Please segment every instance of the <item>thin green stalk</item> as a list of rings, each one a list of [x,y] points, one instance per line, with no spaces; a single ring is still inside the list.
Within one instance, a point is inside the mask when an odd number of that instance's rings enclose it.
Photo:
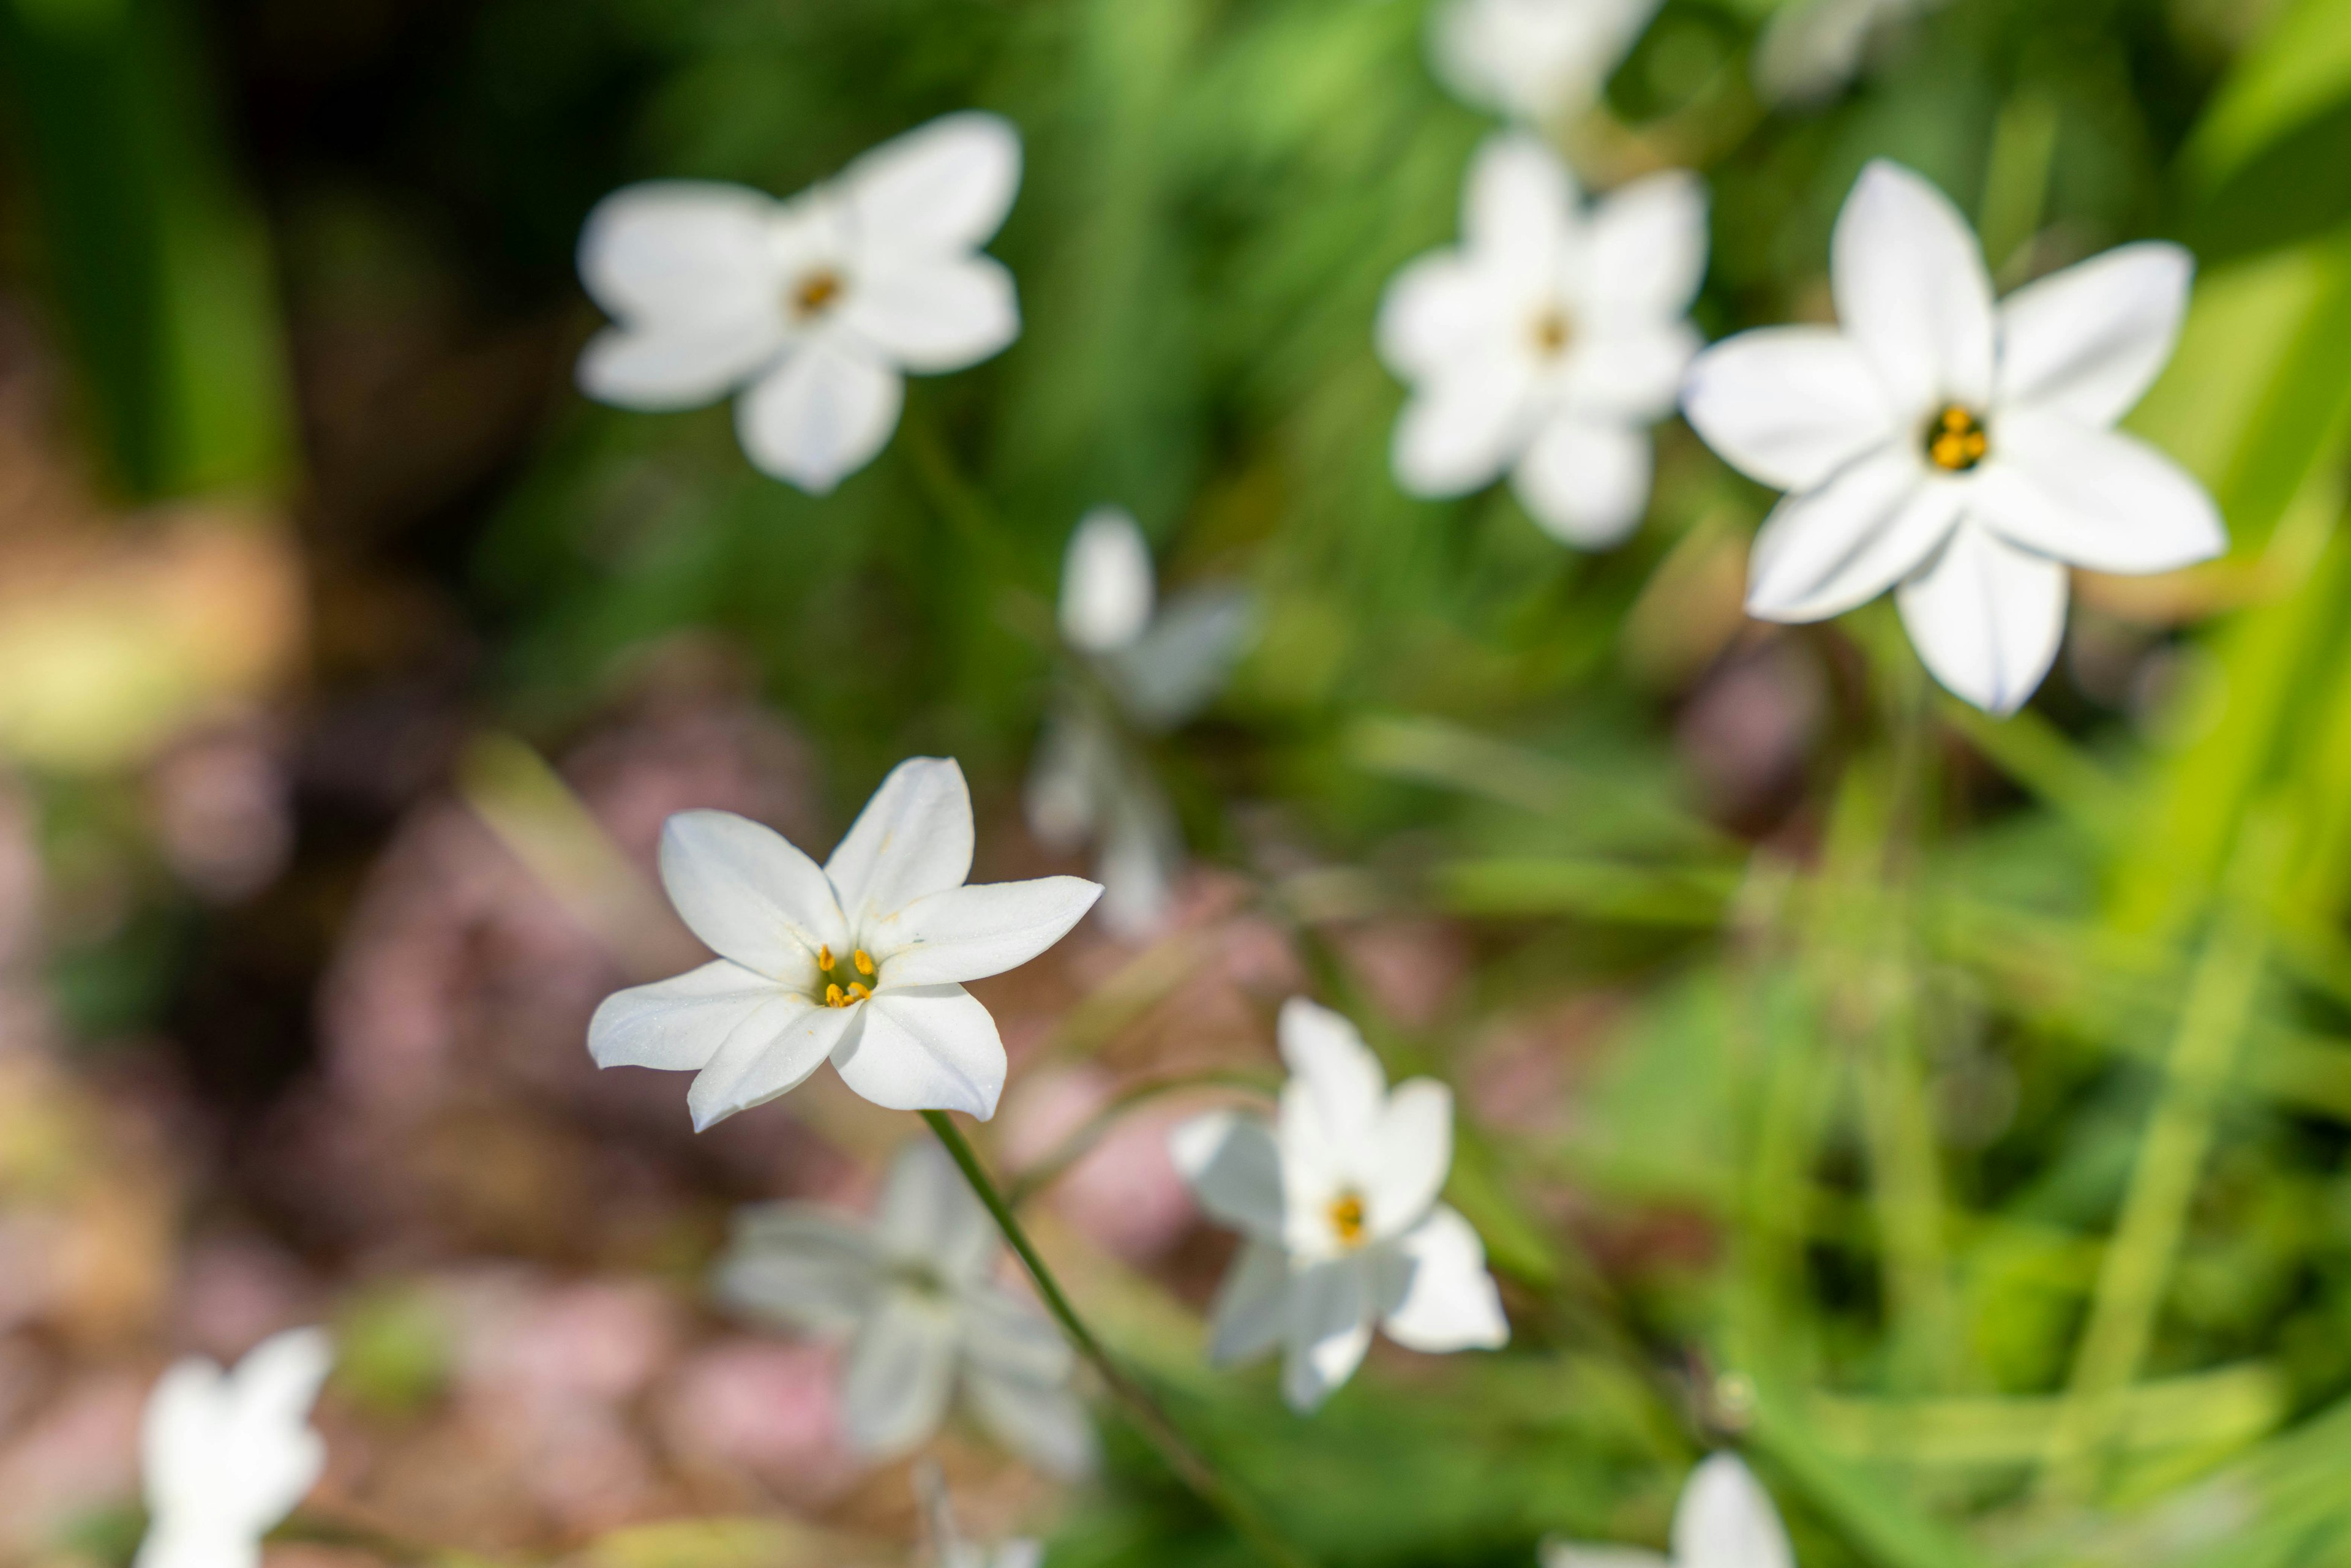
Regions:
[[[2104,1257],[2086,1328],[2078,1348],[2064,1406],[2052,1436],[2043,1491],[2061,1497],[2078,1497],[2087,1489],[2115,1420],[2118,1396],[2136,1377],[2146,1356],[2212,1137],[2216,1107],[2247,1030],[2270,949],[2263,893],[2279,855],[2275,825],[2257,818],[2246,827],[2231,887],[2204,944],[2179,1019],[2160,1095],[2144,1136],[2118,1224]]]
[[[1124,1406],[1130,1419],[1189,1489],[1218,1513],[1275,1568],[1313,1568],[1311,1560],[1280,1535],[1253,1503],[1230,1484],[1188,1442],[1151,1396],[1114,1361],[1077,1312],[967,1140],[944,1112],[925,1111],[923,1114],[1031,1276],[1048,1309],[1081,1357],[1092,1365],[1110,1393]]]

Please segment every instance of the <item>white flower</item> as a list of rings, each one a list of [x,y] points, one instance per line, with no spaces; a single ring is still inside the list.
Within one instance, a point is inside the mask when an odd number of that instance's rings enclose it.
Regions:
[[[1019,309],[1010,273],[978,250],[1001,226],[1020,180],[1019,133],[1001,117],[968,111],[942,118],[862,155],[837,178],[782,203],[745,186],[667,180],[628,187],[606,198],[589,217],[579,248],[579,269],[589,291],[617,322],[587,345],[577,371],[581,389],[601,401],[647,411],[695,406],[747,388],[737,409],[737,435],[756,465],[811,492],[827,492],[877,455],[896,425],[904,395],[902,373],[959,370],[997,354],[1019,336]]]
[[[1790,492],[1762,525],[1751,556],[1748,612],[1765,620],[1805,622],[1832,617],[1895,588],[1902,618],[1926,665],[1951,691],[1995,714],[2014,711],[2036,688],[2057,653],[2065,618],[2069,564],[2112,573],[2168,571],[2221,553],[2227,539],[2213,503],[2195,481],[2148,445],[2112,429],[2168,360],[2184,308],[2193,261],[2176,245],[2130,244],[2020,289],[1995,307],[1980,250],[1964,221],[1939,193],[1916,174],[1882,160],[1866,168],[1842,212],[1833,238],[1832,281],[1841,328],[1786,327],[1747,332],[1708,350],[1692,368],[1685,397],[1688,420],[1718,452],[1750,476]]]
[[[1569,170],[1533,136],[1508,132],[1487,142],[1471,167],[1463,206],[1464,247],[1416,260],[1391,283],[1379,319],[1379,348],[1386,364],[1415,389],[1396,428],[1392,458],[1399,484],[1416,496],[1444,497],[1469,493],[1510,472],[1516,492],[1536,522],[1562,542],[1591,549],[1617,543],[1636,526],[1647,504],[1653,460],[1647,427],[1673,411],[1682,377],[1701,340],[1685,317],[1704,274],[1707,247],[1705,192],[1695,177],[1677,170],[1637,180],[1584,210]]]
[[[324,1331],[313,1328],[281,1333],[252,1350],[232,1374],[202,1356],[178,1361],[158,1381],[146,1406],[141,1447],[150,1526],[136,1559],[136,1568],[258,1568],[263,1537],[287,1517],[315,1485],[326,1464],[324,1439],[308,1425],[310,1411],[332,1363],[332,1344]]]
[[[841,1399],[847,1437],[858,1450],[875,1458],[904,1453],[936,1432],[958,1390],[973,1413],[1007,1445],[1055,1475],[1081,1475],[1093,1462],[1095,1441],[1082,1406],[1070,1388],[1073,1354],[1051,1323],[993,1281],[1000,1249],[996,1229],[948,1155],[935,1143],[912,1142],[895,1157],[872,1222],[861,1222],[823,1207],[786,1202],[742,1210],[715,1281],[719,1297],[732,1307],[802,1331],[850,1338]]]
[[[1858,71],[1865,47],[1882,27],[1933,4],[1936,0],[1792,0],[1773,13],[1754,53],[1753,74],[1761,95],[1771,102],[1806,103],[1824,99],[1844,87]]]
[[[1072,536],[1065,559],[1060,619],[1064,639],[1092,667],[1111,702],[1081,686],[1063,690],[1047,720],[1024,798],[1029,825],[1041,842],[1068,851],[1096,841],[1104,923],[1122,936],[1145,936],[1164,920],[1184,846],[1175,814],[1148,764],[1123,730],[1165,731],[1194,715],[1221,685],[1250,626],[1249,601],[1234,588],[1205,587],[1180,593],[1154,616],[1156,591],[1148,546],[1131,514],[1105,507],[1088,514]]]
[[[822,868],[771,830],[729,812],[697,810],[669,818],[661,844],[662,880],[681,917],[719,958],[682,976],[608,997],[590,1021],[589,1047],[599,1066],[633,1065],[697,1072],[687,1099],[697,1130],[789,1092],[829,1057],[851,1089],[884,1108],[959,1110],[984,1120],[993,1114],[1007,1072],[1006,1056],[991,1015],[958,984],[1019,967],[1053,945],[1086,913],[1102,889],[1071,876],[967,887],[975,835],[967,785],[953,759],[913,758],[892,771]]]
[[[1466,101],[1520,120],[1545,122],[1579,110],[1597,100],[1608,78],[1649,23],[1661,0],[1454,0],[1435,16],[1430,40],[1434,63],[1439,78]]]
[[[1792,1546],[1769,1495],[1735,1455],[1719,1451],[1697,1466],[1685,1486],[1673,1520],[1671,1557],[1629,1548],[1545,1542],[1541,1554],[1542,1568],[1795,1568]]]
[[[1414,1350],[1437,1353],[1504,1344],[1509,1330],[1479,1239],[1466,1218],[1437,1199],[1450,1168],[1452,1102],[1448,1089],[1431,1080],[1410,1080],[1389,1093],[1380,1065],[1346,1019],[1301,998],[1291,998],[1280,1015],[1280,1044],[1291,1075],[1281,1094],[1278,1125],[1231,1111],[1207,1113],[1179,1125],[1171,1138],[1172,1154],[1207,1212],[1243,1232],[1243,1248],[1214,1305],[1211,1359],[1225,1364],[1284,1347],[1284,1396],[1300,1411],[1311,1411],[1351,1376],[1369,1346],[1375,1320],[1390,1338]]]

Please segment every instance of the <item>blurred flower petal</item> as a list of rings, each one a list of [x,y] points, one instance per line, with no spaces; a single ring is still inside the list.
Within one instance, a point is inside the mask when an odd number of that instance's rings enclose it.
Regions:
[[[1933,562],[1901,586],[1897,598],[1904,624],[1928,669],[1949,689],[1991,714],[2005,714],[2021,706],[2047,673],[2060,645],[2065,617],[2068,574],[2063,564],[2013,547],[1980,527],[1970,523],[1954,530]]]
[[[967,1282],[983,1280],[998,1253],[998,1234],[993,1221],[946,1151],[933,1142],[917,1140],[893,1163],[872,1224],[872,1232],[891,1255],[903,1260],[926,1262],[950,1281]]]
[[[2003,419],[1998,431],[2002,461],[1987,466],[1973,487],[1969,508],[1986,527],[2016,545],[2089,570],[2118,573],[2148,573],[2173,570],[2225,553],[2228,540],[2217,507],[2199,484],[2170,460],[2135,437],[2053,415],[2019,413]]]
[[[1513,489],[1537,524],[1559,541],[1587,549],[1616,545],[1639,524],[1648,501],[1653,462],[1650,440],[1646,431],[1563,414],[1549,422],[1527,450],[1513,474]]]
[[[955,1318],[941,1304],[901,1291],[885,1294],[861,1327],[850,1351],[842,1393],[844,1422],[852,1445],[871,1457],[891,1457],[909,1450],[935,1431],[943,1420],[952,1394],[956,1365]]]
[[[1283,1233],[1285,1217],[1280,1150],[1271,1128],[1257,1116],[1220,1110],[1192,1118],[1176,1128],[1170,1138],[1171,1155],[1204,1210],[1225,1224],[1267,1241],[1277,1241]]]
[[[870,268],[860,274],[840,311],[842,324],[913,373],[935,373],[962,369],[997,354],[1018,339],[1021,324],[1012,275],[991,256],[978,256],[913,261]]]
[[[1510,1334],[1497,1288],[1488,1270],[1481,1241],[1465,1218],[1447,1206],[1427,1207],[1425,1218],[1400,1239],[1391,1258],[1402,1264],[1392,1294],[1384,1300],[1382,1327],[1389,1337],[1411,1349],[1435,1354],[1506,1344]]]
[[[945,116],[863,154],[844,172],[841,183],[859,228],[872,245],[922,253],[950,252],[984,246],[1003,225],[1021,180],[1021,139],[1010,121],[991,113],[966,111]]]
[[[827,494],[878,454],[894,430],[903,404],[904,386],[899,372],[841,334],[814,339],[793,350],[782,365],[756,382],[738,402],[737,426],[745,450],[756,465],[811,493]]]
[[[2011,410],[2047,410],[2091,425],[2110,426],[2136,405],[2171,357],[2188,301],[2195,258],[2179,245],[2143,242],[2120,246],[2016,290],[2001,302],[2000,403]]]
[[[1899,425],[1867,358],[1845,336],[1829,328],[1785,327],[1750,330],[1707,350],[1692,364],[1684,396],[1688,421],[1719,455],[1758,481],[1783,489],[1806,490],[1821,485],[1865,453],[1890,444]]]
[[[1105,653],[1134,643],[1150,623],[1155,592],[1154,571],[1148,546],[1132,515],[1114,507],[1101,507],[1086,514],[1072,535],[1064,556],[1059,613],[1061,634],[1072,647],[1090,653]]]
[[[1840,214],[1832,239],[1832,281],[1842,329],[1868,359],[1898,414],[1920,420],[1944,401],[1982,409],[1992,398],[1996,340],[1990,277],[1974,235],[1952,204],[1931,183],[1900,165],[1880,158],[1865,167]]]
[[[1673,1545],[1677,1563],[1695,1568],[1795,1568],[1793,1551],[1770,1496],[1735,1455],[1721,1451],[1702,1461],[1687,1482],[1673,1521]]]
[[[1927,561],[1956,523],[1967,497],[1960,485],[1927,477],[1916,457],[1887,445],[1848,466],[1822,486],[1786,497],[1767,518],[1752,550],[1747,611],[1761,619],[1798,622],[1831,617],[1877,597]]]

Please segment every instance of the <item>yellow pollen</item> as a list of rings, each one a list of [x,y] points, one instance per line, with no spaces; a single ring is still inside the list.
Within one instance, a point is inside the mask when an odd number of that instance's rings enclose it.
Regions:
[[[820,949],[816,958],[820,971],[831,971],[834,967],[834,959],[829,945],[822,945]]]
[[[868,977],[873,977],[876,971],[874,962],[869,953],[861,948],[852,953],[852,961],[858,973]]]
[[[1328,1207],[1328,1218],[1343,1245],[1351,1248],[1360,1245],[1364,1238],[1365,1224],[1364,1206],[1360,1197],[1349,1191],[1332,1200]]]
[[[1573,337],[1573,324],[1563,310],[1555,305],[1541,311],[1531,323],[1531,333],[1538,353],[1546,358],[1556,357],[1568,347]]]
[[[852,999],[860,1001],[870,1000],[872,993],[868,986],[862,982],[852,982],[848,988],[848,991]]]
[[[837,984],[827,984],[825,998],[825,1005],[830,1008],[839,1009],[847,1005],[849,998],[841,987]]]
[[[820,268],[802,277],[790,291],[789,301],[794,316],[803,319],[819,315],[836,303],[845,287],[840,276],[830,268]]]
[[[1969,411],[1955,404],[1944,407],[1927,428],[1925,444],[1927,455],[1937,467],[1950,473],[1969,472],[1983,462],[1989,452],[1989,437],[1980,418]]]

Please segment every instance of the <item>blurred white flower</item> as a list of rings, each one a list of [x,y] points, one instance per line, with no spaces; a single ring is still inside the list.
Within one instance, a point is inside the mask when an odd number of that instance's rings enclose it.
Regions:
[[[1285,1351],[1283,1392],[1294,1408],[1310,1412],[1352,1375],[1369,1346],[1374,1322],[1397,1343],[1432,1353],[1500,1346],[1510,1332],[1478,1235],[1462,1215],[1437,1199],[1451,1166],[1451,1092],[1433,1080],[1412,1080],[1389,1092],[1380,1065],[1346,1019],[1296,997],[1280,1015],[1280,1045],[1291,1074],[1281,1093],[1278,1126],[1250,1114],[1216,1111],[1184,1123],[1170,1139],[1174,1156],[1207,1212],[1243,1232],[1243,1248],[1214,1305],[1211,1358],[1220,1364],[1250,1358],[1280,1344]]]
[[[588,344],[577,370],[581,389],[601,401],[647,411],[695,406],[747,388],[736,411],[738,437],[756,465],[811,492],[825,493],[872,459],[894,430],[904,397],[903,372],[934,373],[964,368],[997,354],[1019,336],[1019,318],[1013,279],[1001,264],[977,251],[1001,227],[1020,181],[1019,132],[999,116],[967,111],[942,118],[866,153],[836,178],[781,203],[747,186],[665,180],[628,187],[607,197],[588,218],[577,257],[584,286],[617,322]]]
[[[177,1362],[159,1379],[146,1406],[141,1448],[150,1524],[135,1568],[258,1568],[262,1538],[286,1518],[315,1485],[325,1466],[325,1441],[308,1424],[310,1411],[332,1363],[332,1343],[322,1329],[283,1332],[252,1349],[233,1373],[201,1356]]]
[[[1845,87],[1858,72],[1865,48],[1878,30],[1935,4],[1938,0],[1793,0],[1774,12],[1756,47],[1752,72],[1760,94],[1770,103],[1808,103],[1825,99]]]
[[[1792,1547],[1769,1495],[1736,1455],[1719,1451],[1699,1463],[1687,1481],[1672,1521],[1671,1557],[1619,1546],[1593,1546],[1546,1541],[1541,1552],[1541,1568],[1794,1568]]]
[[[915,1479],[924,1510],[925,1532],[935,1568],[1040,1568],[1044,1555],[1042,1542],[1029,1538],[1008,1538],[990,1547],[964,1540],[957,1525],[943,1475],[935,1463],[927,1460],[916,1469]]]
[[[1390,368],[1414,388],[1395,431],[1392,460],[1399,484],[1416,496],[1447,497],[1475,491],[1510,471],[1516,492],[1539,526],[1566,544],[1593,549],[1619,543],[1638,523],[1647,505],[1654,456],[1647,427],[1672,412],[1683,373],[1702,341],[1686,316],[1706,269],[1707,209],[1704,186],[1687,172],[1667,172],[1632,183],[1584,210],[1571,172],[1540,141],[1523,132],[1492,138],[1473,162],[1463,204],[1464,247],[1416,260],[1390,284],[1377,324],[1380,352]]]
[[[1896,589],[1901,617],[1925,664],[1949,689],[1992,713],[2012,712],[2038,687],[2058,651],[2066,615],[2067,564],[2119,574],[2168,570],[2221,553],[2227,538],[2213,502],[2194,479],[2148,445],[2112,429],[2168,361],[2185,306],[2193,260],[2177,245],[2130,244],[2020,289],[1995,307],[1981,252],[1966,223],[1932,184],[1883,160],[1865,170],[1836,224],[1831,273],[1841,328],[1788,327],[1747,332],[1708,350],[1692,368],[1685,395],[1688,420],[1718,452],[1753,478],[1790,492],[1761,526],[1750,559],[1748,612],[1764,620],[1822,621]]]
[[[953,759],[913,758],[893,770],[822,868],[773,831],[727,811],[684,811],[667,820],[661,846],[661,876],[677,913],[718,958],[674,979],[621,991],[607,998],[590,1020],[589,1048],[599,1066],[633,1065],[697,1072],[687,1100],[697,1130],[789,1092],[829,1057],[851,1089],[884,1108],[958,1110],[984,1120],[994,1114],[1008,1065],[992,1016],[959,985],[1022,965],[1060,940],[1101,894],[1097,884],[1070,876],[967,887],[975,834],[967,781]]]
[[[937,1430],[956,1394],[998,1437],[1041,1469],[1063,1477],[1082,1474],[1093,1465],[1095,1440],[1082,1405],[1070,1387],[1074,1356],[1052,1323],[993,1281],[1000,1250],[997,1230],[948,1155],[935,1143],[909,1143],[893,1163],[876,1213],[869,1223],[820,1206],[787,1203],[747,1207],[737,1216],[731,1245],[716,1269],[716,1292],[731,1308],[799,1330],[851,1339],[841,1403],[847,1437],[865,1456],[883,1458],[911,1450]]]
[[[1647,26],[1661,0],[1453,0],[1434,16],[1429,42],[1438,78],[1468,102],[1521,120],[1546,121],[1577,111],[1597,100],[1609,77]]]
[[[1104,922],[1123,937],[1145,936],[1164,920],[1183,852],[1181,833],[1167,798],[1125,731],[1162,732],[1191,717],[1221,686],[1248,633],[1251,616],[1246,595],[1230,587],[1203,587],[1177,595],[1154,616],[1156,591],[1148,545],[1130,513],[1105,507],[1088,514],[1072,536],[1065,559],[1059,619],[1064,638],[1099,677],[1100,691],[1065,687],[1048,717],[1024,796],[1029,827],[1042,843],[1065,851],[1097,842]]]

